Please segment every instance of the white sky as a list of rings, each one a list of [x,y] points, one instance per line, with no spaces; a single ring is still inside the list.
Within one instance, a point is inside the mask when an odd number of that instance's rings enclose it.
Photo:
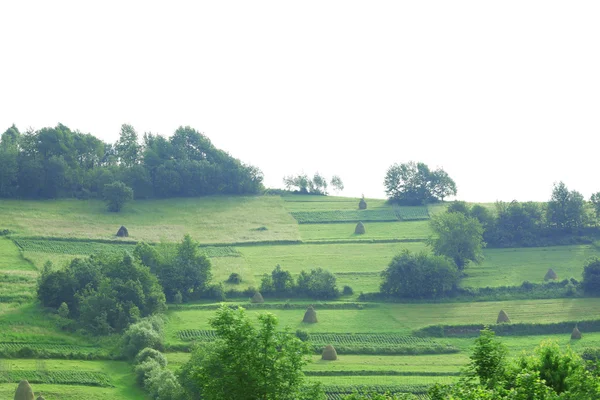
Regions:
[[[561,180],[587,197],[600,189],[598,166],[600,104],[600,1],[529,1],[244,1],[116,1],[1,1],[0,6],[0,132],[14,123],[22,130],[63,124],[112,142],[117,138],[121,123],[131,123],[141,135],[146,131],[170,135],[180,125],[189,125],[206,134],[219,147],[263,170],[267,187],[282,186],[282,176],[300,172],[340,175],[346,184],[345,195],[384,197],[383,181],[387,168],[395,162],[422,161],[433,167],[442,166],[458,184],[460,199],[475,201],[548,200],[553,182]]]

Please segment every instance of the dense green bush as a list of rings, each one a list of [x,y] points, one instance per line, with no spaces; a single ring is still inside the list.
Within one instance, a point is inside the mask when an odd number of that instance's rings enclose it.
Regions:
[[[143,320],[130,326],[124,333],[122,339],[122,354],[128,358],[132,359],[144,349],[152,349],[162,351],[164,348],[164,320],[158,316],[154,316]]]
[[[297,280],[297,290],[298,294],[318,299],[333,299],[339,297],[340,293],[336,283],[336,278],[334,274],[321,268],[317,268],[310,271],[311,272],[301,271]]]
[[[459,277],[456,266],[450,261],[443,257],[431,255],[425,252],[417,253],[412,253],[407,250],[403,250],[399,255],[395,256],[386,269],[381,273],[383,280],[380,290],[385,295],[394,297],[413,298],[424,298],[441,297],[452,291],[457,284]]]
[[[122,255],[100,254],[84,259],[75,258],[64,269],[54,270],[50,264],[45,266],[40,277],[37,294],[40,301],[44,306],[58,309],[63,303],[67,305],[70,317],[78,322],[78,325],[95,334],[104,334],[125,329],[130,324],[144,317],[157,313],[165,309],[165,298],[161,287],[156,278],[147,267],[143,266],[127,254]]]
[[[132,200],[134,194],[133,190],[122,182],[118,181],[109,184],[105,184],[103,190],[103,199],[106,201],[108,210],[112,212],[118,212],[122,209],[126,202]]]

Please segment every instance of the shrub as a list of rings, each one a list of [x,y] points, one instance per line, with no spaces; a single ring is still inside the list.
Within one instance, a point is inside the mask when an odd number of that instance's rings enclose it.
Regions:
[[[242,281],[240,274],[236,273],[231,273],[228,279],[227,278],[227,283],[234,284],[240,284]]]
[[[343,288],[343,295],[353,295],[353,290],[349,285],[345,285]]]
[[[149,374],[144,383],[145,388],[153,399],[158,400],[177,400],[182,398],[182,389],[175,375],[171,370],[162,368],[158,369],[149,370]]]
[[[574,296],[577,292],[577,288],[570,280],[565,286],[565,294],[568,296]]]
[[[134,370],[134,374],[137,382],[140,386],[144,386],[145,381],[153,370],[159,370],[161,367],[157,361],[153,359],[149,359],[135,366]]]
[[[292,276],[290,272],[282,269],[280,265],[276,265],[270,276],[265,274],[262,279],[260,288],[261,292],[266,294],[271,293],[278,295],[288,295],[293,293],[295,289],[294,281]]]
[[[226,296],[224,288],[222,284],[221,283],[217,283],[215,284],[209,285],[205,292],[203,296],[204,297],[212,299],[219,301],[224,301],[226,300]]]
[[[135,357],[134,362],[136,364],[141,364],[149,360],[153,360],[157,362],[160,366],[164,368],[167,364],[167,360],[165,356],[159,351],[155,349],[151,348],[145,348],[139,352]]]
[[[507,314],[504,310],[501,310],[499,313],[496,324],[505,323],[509,323],[511,322]]]
[[[142,349],[149,348],[157,350],[163,350],[164,346],[163,327],[164,322],[157,317],[153,317],[141,321],[130,326],[123,335],[122,344],[123,354],[130,359],[134,358]]]
[[[324,347],[322,354],[322,360],[337,360],[337,353],[334,347],[330,344]]]
[[[298,329],[295,334],[296,336],[297,337],[304,342],[308,341],[310,337],[309,333],[305,330]]]
[[[69,314],[69,310],[68,305],[64,302],[63,301],[58,309],[58,314],[63,318],[68,318]]]
[[[359,235],[364,234],[365,234],[365,228],[363,223],[359,221],[356,226],[355,228],[355,232],[354,233]]]
[[[304,315],[303,322],[306,323],[317,323],[318,321],[316,312],[312,306],[309,306]]]
[[[252,297],[251,299],[251,303],[264,303],[264,299],[260,292],[257,291]]]
[[[298,277],[297,282],[297,289],[298,293],[314,298],[321,299],[331,299],[339,297],[340,294],[338,289],[335,275],[328,271],[324,270],[321,268],[311,270],[308,274],[306,271],[302,271]]]
[[[103,190],[103,197],[107,204],[108,210],[112,212],[119,212],[122,208],[126,202],[133,199],[133,190],[122,182],[116,181],[110,184],[105,184]]]
[[[394,257],[386,269],[381,274],[383,281],[380,288],[381,292],[389,296],[405,298],[428,298],[439,297],[451,292],[458,282],[459,276],[456,266],[448,259],[444,257],[431,255],[425,252],[413,253],[405,249],[398,255]]]

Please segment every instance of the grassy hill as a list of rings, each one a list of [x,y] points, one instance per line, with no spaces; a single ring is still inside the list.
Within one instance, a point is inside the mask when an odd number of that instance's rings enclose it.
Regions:
[[[33,385],[36,392],[41,390],[47,399],[141,399],[145,396],[135,385],[130,366],[124,362],[107,360],[115,346],[114,339],[99,339],[63,330],[56,316],[40,308],[35,299],[36,277],[47,260],[60,267],[75,257],[84,257],[99,251],[114,252],[130,251],[137,242],[178,242],[187,233],[202,244],[202,249],[211,260],[215,282],[224,282],[233,271],[242,276],[242,285],[225,284],[225,288],[241,290],[251,286],[259,287],[261,275],[269,272],[278,264],[295,275],[303,270],[321,267],[335,273],[339,286],[350,285],[355,293],[330,303],[301,299],[288,302],[295,307],[283,308],[286,300],[268,301],[266,305],[280,303],[281,307],[267,310],[278,316],[282,325],[315,333],[341,334],[368,333],[365,346],[352,345],[336,362],[321,362],[318,355],[306,369],[309,379],[329,385],[369,384],[410,386],[452,381],[467,362],[473,338],[430,338],[426,346],[411,335],[415,330],[431,325],[493,324],[501,308],[506,311],[514,323],[547,323],[599,319],[600,299],[593,298],[429,303],[364,303],[357,300],[359,292],[376,292],[380,283],[380,273],[401,249],[418,251],[427,249],[425,242],[430,233],[427,217],[443,211],[445,206],[397,208],[376,199],[367,199],[368,210],[358,211],[358,198],[297,196],[222,197],[137,201],[128,204],[121,213],[108,213],[102,202],[95,200],[17,201],[0,200],[0,230],[10,229],[10,236],[0,238],[0,371],[22,371],[27,374],[43,371],[63,371],[66,383],[41,382]],[[554,268],[560,280],[572,277],[580,280],[584,261],[600,252],[594,245],[532,248],[486,249],[484,263],[468,267],[461,285],[466,288],[516,286],[525,281],[541,283],[548,268]],[[182,338],[182,331],[200,331],[210,329],[208,320],[217,305],[207,301],[173,307],[168,313],[167,336],[170,368],[175,369],[190,356],[180,350],[189,348],[192,341]],[[584,339],[576,343],[570,341],[568,335],[507,336],[502,338],[514,357],[523,350],[531,350],[546,336],[579,349],[588,346],[600,346],[600,333],[584,331]],[[376,334],[394,334],[407,339],[403,349],[419,352],[425,347],[436,354],[385,355],[383,351],[391,351]],[[47,349],[53,355],[43,363],[16,353],[21,348]],[[304,308],[314,303],[320,322],[310,326],[301,322]],[[0,398],[8,398],[17,386],[0,380]],[[71,353],[86,353],[99,360],[59,360]],[[128,228],[131,237],[118,240],[114,235],[122,224]],[[357,220],[363,220],[367,232],[363,235],[353,234]],[[249,305],[244,299],[236,298],[231,304]],[[254,308],[248,311],[253,316],[265,310]],[[445,346],[453,349],[451,354],[440,353]]]

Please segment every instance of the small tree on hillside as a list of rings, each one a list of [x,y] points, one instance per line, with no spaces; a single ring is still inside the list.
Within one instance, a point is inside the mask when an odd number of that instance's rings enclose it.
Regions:
[[[589,260],[584,266],[583,277],[582,285],[586,293],[593,294],[600,294],[600,258],[594,257]]]
[[[483,239],[483,229],[479,221],[475,219],[458,212],[451,212],[439,214],[431,218],[430,225],[434,234],[429,238],[428,243],[432,248],[435,254],[445,256],[451,258],[456,264],[459,270],[463,270],[469,261],[479,263],[483,258],[482,248],[486,245]]]
[[[330,183],[331,187],[333,187],[336,192],[339,192],[344,190],[344,185],[342,180],[339,176],[335,175],[333,176],[332,177]]]
[[[494,387],[496,382],[502,379],[506,368],[506,363],[507,349],[499,340],[495,338],[495,332],[486,328],[480,331],[480,335],[475,341],[475,347],[470,358],[469,370],[473,372],[479,379],[481,384],[490,388]]]
[[[128,200],[129,201],[133,199],[133,190],[122,182],[117,181],[110,184],[105,184],[103,191],[103,197],[107,204],[108,210],[112,212],[119,212]]]

